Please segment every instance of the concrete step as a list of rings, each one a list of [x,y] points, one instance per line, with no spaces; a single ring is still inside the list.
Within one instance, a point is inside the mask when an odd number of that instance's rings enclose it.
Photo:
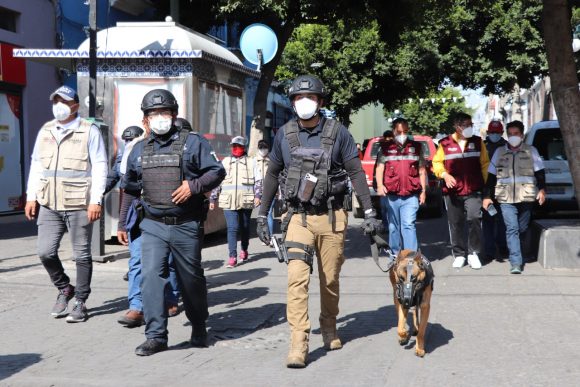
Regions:
[[[544,268],[557,269],[580,269],[580,219],[541,219],[533,221],[532,226],[533,241],[537,244],[537,257],[538,261]]]

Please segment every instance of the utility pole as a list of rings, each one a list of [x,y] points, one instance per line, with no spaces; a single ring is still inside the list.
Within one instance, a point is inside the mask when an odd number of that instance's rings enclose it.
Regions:
[[[97,14],[97,0],[90,0],[89,11],[89,83],[89,117],[95,118],[96,112],[96,87],[97,53],[97,32],[96,28]]]

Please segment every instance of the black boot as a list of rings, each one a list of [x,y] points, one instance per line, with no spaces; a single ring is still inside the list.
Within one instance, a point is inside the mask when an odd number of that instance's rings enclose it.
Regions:
[[[153,339],[147,339],[146,341],[136,348],[135,353],[139,356],[149,356],[167,349],[167,343],[165,342]]]
[[[208,347],[207,332],[205,324],[201,325],[194,325],[192,331],[190,342],[191,346],[199,348],[204,348]]]

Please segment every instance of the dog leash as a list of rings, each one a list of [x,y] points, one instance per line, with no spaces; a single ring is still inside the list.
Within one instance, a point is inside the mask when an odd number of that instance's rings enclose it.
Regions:
[[[395,257],[389,245],[383,238],[376,234],[368,236],[370,237],[370,242],[371,254],[374,261],[381,271],[388,273],[393,267],[395,263]],[[381,266],[379,262],[379,248],[383,248],[388,256],[388,261],[386,269]]]

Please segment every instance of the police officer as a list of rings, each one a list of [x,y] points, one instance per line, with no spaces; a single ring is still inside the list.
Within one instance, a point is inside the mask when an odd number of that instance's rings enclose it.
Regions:
[[[258,236],[262,242],[269,244],[271,239],[267,218],[268,210],[279,186],[278,175],[280,176],[283,199],[289,209],[282,223],[283,240],[288,250],[288,278],[287,317],[291,330],[291,343],[286,365],[290,368],[304,368],[307,361],[309,332],[311,328],[308,313],[308,290],[314,255],[316,256],[320,279],[321,307],[320,324],[324,345],[327,350],[341,349],[342,345],[336,331],[336,317],[339,311],[339,273],[344,260],[343,250],[348,218],[343,205],[347,191],[349,176],[365,210],[364,232],[373,233],[382,227],[371,206],[370,195],[355,143],[347,129],[336,120],[323,117],[320,112],[327,91],[320,80],[310,75],[302,75],[293,81],[289,90],[289,97],[297,117],[286,123],[278,132],[274,140],[269,166],[265,178],[263,195],[257,222]]]
[[[122,177],[122,173],[120,171],[121,164],[123,157],[124,152],[119,152],[113,166],[109,172],[107,178],[107,182],[105,190],[105,194],[111,191]],[[144,132],[143,129],[138,126],[128,126],[123,132],[121,138],[125,143],[125,147],[133,140],[142,136]]]
[[[203,224],[207,211],[204,194],[218,186],[225,176],[225,172],[208,142],[196,133],[178,129],[174,124],[178,109],[178,104],[173,94],[166,90],[154,89],[144,96],[141,107],[144,114],[143,126],[151,132],[149,137],[135,145],[128,158],[126,171],[121,187],[126,191],[122,201],[132,200],[140,194],[144,219],[140,223],[142,246],[143,281],[142,286],[146,341],[135,349],[137,355],[148,356],[167,349],[167,312],[164,301],[164,291],[168,276],[168,255],[173,254],[179,286],[182,292],[186,316],[192,325],[191,345],[195,347],[207,347],[207,335],[205,323],[208,316],[207,287],[201,262],[201,246],[204,234]]]

